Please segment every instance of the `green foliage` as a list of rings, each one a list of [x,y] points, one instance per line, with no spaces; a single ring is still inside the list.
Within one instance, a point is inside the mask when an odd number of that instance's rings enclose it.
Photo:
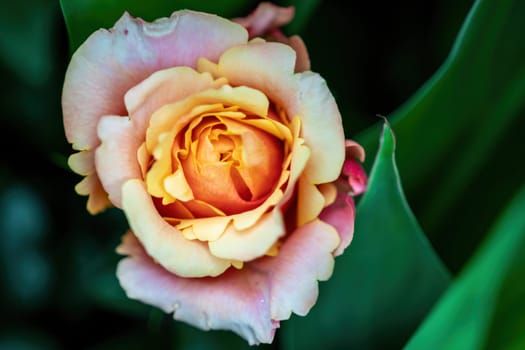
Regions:
[[[466,261],[497,213],[494,208],[500,209],[525,176],[525,168],[515,166],[512,172],[505,172],[505,183],[499,183],[496,191],[490,187],[502,178],[501,158],[510,152],[525,152],[525,148],[516,128],[523,128],[523,115],[525,108],[525,42],[521,37],[525,15],[525,2],[517,0],[483,0],[475,2],[446,61],[428,82],[389,118],[399,139],[398,162],[409,197],[418,209],[416,213],[447,264],[456,270]],[[378,125],[358,138],[370,152],[374,150],[379,128]],[[481,208],[483,215],[477,210],[465,210],[482,202],[491,202],[490,206]],[[457,250],[449,249],[451,244],[458,246]]]
[[[480,249],[440,300],[406,347],[407,350],[435,348],[455,350],[482,349],[525,349],[525,304],[523,300],[525,268],[524,252],[525,248],[525,188],[524,186],[503,214]]]
[[[343,256],[336,259],[335,275],[327,282],[321,285],[318,304],[306,318],[294,318],[286,335],[288,348],[307,349],[329,348],[334,349],[345,347],[360,349],[384,349],[387,345],[395,348],[402,345],[444,289],[448,286],[449,276],[429,244],[406,203],[394,157],[395,140],[389,125],[385,122],[380,147],[370,174],[369,186],[358,206],[354,240]],[[342,325],[347,328],[348,332],[341,332]]]

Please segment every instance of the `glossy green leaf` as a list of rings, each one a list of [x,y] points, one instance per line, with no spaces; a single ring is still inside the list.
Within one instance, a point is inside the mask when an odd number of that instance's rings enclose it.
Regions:
[[[525,260],[523,252],[525,248],[525,187],[523,187],[491,232],[490,236],[450,288],[446,292],[405,349],[426,349],[430,348],[449,349],[525,349],[525,304],[523,300],[525,289],[523,281],[525,274]]]
[[[509,199],[501,193],[509,195],[525,175],[525,168],[521,167],[507,175],[506,182],[512,184],[509,190],[496,192],[479,190],[484,187],[490,188],[490,181],[496,181],[502,170],[495,164],[510,150],[523,149],[523,141],[513,130],[524,125],[521,117],[525,109],[525,43],[522,37],[525,14],[525,2],[518,0],[478,0],[474,4],[446,61],[430,80],[406,103],[390,117],[400,144],[397,154],[399,168],[404,177],[407,193],[423,225],[437,245],[439,250],[452,258],[446,260],[449,265],[460,266],[468,257],[497,211]],[[379,131],[378,126],[363,134],[358,138],[369,152],[375,149],[374,141]],[[480,217],[478,212],[464,210],[484,201],[491,204],[490,210]],[[451,241],[453,246],[458,247],[457,252],[450,251]]]
[[[404,197],[394,157],[394,137],[389,125],[385,124],[380,148],[370,175],[369,187],[358,205],[354,240],[343,256],[336,259],[334,275],[327,283],[321,283],[319,301],[306,318],[295,318],[285,325],[285,338],[288,349],[337,349],[342,348],[369,349],[399,348],[408,338],[449,282],[449,275],[429,244],[410,210]]]
[[[60,0],[61,5],[68,31],[70,40],[71,51],[73,51],[93,32],[100,28],[111,28],[118,19],[126,11],[136,17],[140,17],[146,20],[151,21],[157,18],[168,17],[173,11],[181,9],[189,9],[217,14],[228,18],[243,15],[249,12],[254,7],[254,1],[248,0],[235,0],[205,1],[183,0],[150,0],[146,1],[138,0],[115,0],[111,1],[99,0]]]

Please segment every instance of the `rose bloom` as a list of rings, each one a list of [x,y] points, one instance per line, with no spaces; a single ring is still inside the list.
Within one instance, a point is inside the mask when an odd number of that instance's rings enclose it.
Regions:
[[[117,276],[128,296],[160,308],[174,317],[202,329],[225,329],[234,331],[252,344],[271,342],[281,320],[288,319],[292,312],[304,316],[315,303],[318,293],[317,281],[328,279],[332,274],[334,257],[342,253],[352,239],[355,208],[352,196],[365,191],[366,177],[359,163],[364,157],[363,149],[355,142],[345,141],[340,113],[324,79],[310,71],[307,51],[299,37],[286,38],[278,28],[293,18],[293,9],[263,4],[251,16],[231,21],[212,15],[190,11],[180,11],[151,23],[124,14],[111,30],[100,30],[92,34],[74,54],[66,74],[62,98],[65,130],[68,140],[78,152],[69,157],[70,168],[85,177],[76,187],[77,193],[89,196],[87,210],[96,214],[111,205],[122,209],[131,227],[116,250],[125,257],[118,265]]]

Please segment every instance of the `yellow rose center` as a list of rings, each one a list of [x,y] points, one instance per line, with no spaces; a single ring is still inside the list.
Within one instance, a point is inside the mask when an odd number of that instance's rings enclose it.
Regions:
[[[284,117],[278,117],[263,95],[266,106],[262,109],[255,103],[260,96],[259,91],[243,87],[234,88],[224,86],[161,108],[152,115],[146,137],[145,148],[150,157],[148,163],[142,165],[148,191],[152,196],[161,215],[177,223],[184,219],[234,215],[256,208],[266,201],[278,187],[283,185],[283,173],[290,163],[288,155],[293,137]],[[248,101],[244,106],[239,100]]]

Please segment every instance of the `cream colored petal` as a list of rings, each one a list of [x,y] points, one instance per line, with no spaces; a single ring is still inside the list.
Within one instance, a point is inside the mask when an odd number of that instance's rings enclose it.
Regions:
[[[228,226],[223,234],[218,240],[208,242],[211,253],[215,256],[226,259],[245,261],[250,261],[259,257],[263,256],[286,231],[281,211],[276,209],[271,212],[265,214],[260,218],[258,222],[248,229],[242,231],[236,230],[233,225]]]
[[[271,101],[285,108],[290,116],[296,114],[292,112],[297,108],[293,105],[297,100],[297,93],[299,89],[296,81],[293,77],[296,55],[294,50],[290,47],[281,43],[269,42],[251,42],[250,44],[233,47],[224,52],[219,61],[217,69],[221,76],[226,77],[231,84],[239,86],[242,85],[249,86],[265,93]]]
[[[318,189],[316,185],[310,183],[305,177],[301,177],[298,184],[297,199],[297,225],[301,226],[317,218],[324,207],[325,199],[321,192]]]
[[[333,183],[328,183],[324,184],[318,185],[318,188],[324,198],[324,207],[326,207],[334,203],[336,199],[337,195],[337,186]]]
[[[306,145],[311,149],[311,156],[304,171],[310,182],[314,184],[326,183],[334,181],[339,177],[345,157],[345,140],[341,117],[335,101],[324,80],[317,74],[309,72],[296,74],[297,81],[300,87],[298,94],[299,108],[296,112],[302,119],[302,131],[301,135],[304,139]]]
[[[68,166],[76,173],[80,175],[86,176],[95,172],[94,155],[94,150],[84,151],[72,154],[68,159]]]
[[[179,168],[172,174],[166,177],[163,182],[164,188],[172,197],[178,200],[184,201],[188,201],[194,199],[193,193],[184,176],[183,170]]]
[[[224,232],[227,226],[232,219],[231,217],[225,216],[216,216],[216,217],[182,220],[176,227],[181,230],[186,228],[191,227],[191,231],[194,236],[198,239],[202,241],[213,241],[218,239]]]
[[[271,194],[261,205],[253,209],[236,215],[232,215],[234,228],[237,230],[244,230],[254,225],[265,212],[270,208],[280,203],[283,197],[283,192],[279,189]],[[280,184],[284,183],[289,177],[289,172],[284,172],[279,183]],[[277,188],[282,187],[278,185]]]
[[[167,270],[181,277],[194,277],[217,276],[223,273],[231,264],[228,260],[221,259],[212,255],[205,243],[195,240],[190,241],[184,238],[180,231],[166,222],[158,213],[150,196],[146,191],[145,184],[139,180],[129,180],[122,186],[122,200],[123,208],[131,228],[134,233],[143,245],[148,254]]]
[[[99,179],[96,174],[92,174],[87,176],[80,182],[75,186],[75,191],[80,195],[89,195],[87,203],[87,209],[89,213],[93,215],[101,212],[111,206],[111,202],[109,201],[108,196],[101,184]]]
[[[301,176],[310,156],[311,151],[308,147],[302,144],[302,140],[295,140],[292,151],[292,155],[290,169],[290,178],[288,183],[286,189],[282,203],[287,202],[291,198],[295,191],[295,185]]]

